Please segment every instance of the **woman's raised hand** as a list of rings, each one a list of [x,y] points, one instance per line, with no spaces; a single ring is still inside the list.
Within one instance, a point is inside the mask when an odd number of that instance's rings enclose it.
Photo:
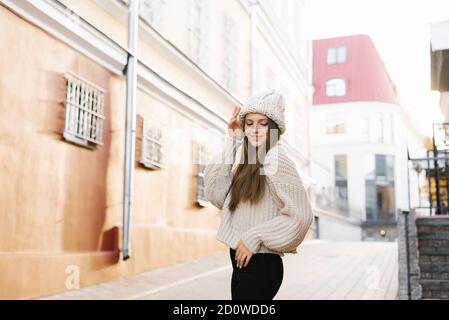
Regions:
[[[241,124],[238,118],[238,115],[241,109],[241,107],[239,106],[235,106],[232,116],[228,123],[228,129],[229,135],[233,138],[239,139],[243,138],[243,131],[241,127]]]

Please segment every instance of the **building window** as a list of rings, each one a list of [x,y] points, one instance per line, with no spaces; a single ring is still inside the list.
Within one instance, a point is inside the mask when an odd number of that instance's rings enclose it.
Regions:
[[[224,81],[226,86],[231,92],[235,91],[236,81],[236,61],[237,57],[236,36],[236,25],[234,20],[229,16],[225,14],[224,21]]]
[[[204,172],[207,162],[208,164],[210,154],[211,154],[207,144],[205,143],[197,143],[197,155],[198,159],[197,164],[197,180],[196,197],[197,203],[201,206],[208,206],[210,202],[206,199],[204,189]]]
[[[343,117],[338,113],[329,113],[327,117],[327,134],[340,134],[345,133],[345,123]]]
[[[373,138],[375,143],[384,143],[385,141],[385,129],[384,116],[382,112],[378,112],[376,115],[375,121],[374,136]]]
[[[394,186],[395,182],[394,177],[394,155],[378,155],[366,155],[365,160],[365,176],[366,206],[366,217],[367,221],[394,221],[395,217],[395,193]]]
[[[328,48],[327,53],[327,64],[341,64],[346,63],[346,59],[347,53],[346,47],[342,47],[334,48],[336,47],[332,48]]]
[[[370,115],[368,112],[363,114],[362,119],[362,133],[363,141],[367,142],[380,143],[394,143],[394,135],[393,116],[389,117],[390,121],[388,124],[388,119],[381,111]]]
[[[394,134],[395,136],[394,131],[394,115],[392,114],[390,114],[390,140],[391,144],[394,144],[395,143]]]
[[[326,82],[326,96],[344,96],[346,93],[346,84],[344,79],[332,79],[327,81]]]
[[[103,130],[105,117],[104,114],[104,94],[105,90],[71,73],[65,73],[66,83],[65,112],[65,125],[63,135],[66,140],[86,147],[92,148],[103,144]]]
[[[207,35],[207,22],[208,18],[207,13],[207,0],[193,0],[192,15],[192,21],[190,31],[191,29],[192,53],[193,59],[196,64],[204,67],[206,64],[206,55],[208,46]]]
[[[139,4],[140,4],[139,12],[141,17],[142,18],[149,23],[154,27],[159,28],[161,23],[161,7],[165,0],[140,0]]]
[[[252,79],[251,80],[252,94],[256,94],[261,89],[260,72],[259,52],[255,47],[253,57],[254,60],[251,66],[253,73]]]
[[[276,88],[277,84],[277,76],[269,66],[266,70],[266,78],[265,85],[267,90]]]
[[[335,181],[335,186],[338,193],[339,198],[346,201],[348,200],[348,185],[347,162],[347,156],[345,155],[335,155],[334,158]]]
[[[140,163],[147,168],[156,169],[164,167],[164,153],[163,132],[163,128],[161,124],[151,119],[142,117],[142,135],[141,156]]]
[[[368,112],[364,112],[362,116],[362,129],[362,141],[366,142],[370,142],[371,137],[370,126],[370,116]]]

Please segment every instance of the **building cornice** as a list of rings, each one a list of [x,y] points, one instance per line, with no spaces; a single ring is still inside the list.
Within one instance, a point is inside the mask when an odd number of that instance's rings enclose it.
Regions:
[[[73,12],[58,1],[50,0],[32,0],[24,1],[0,0],[0,3],[20,16],[86,56],[116,75],[123,76],[127,61],[128,51],[81,17],[76,16],[76,25],[69,21],[73,21]],[[189,94],[180,89],[153,70],[143,62],[138,61],[138,87],[147,87],[152,90],[157,90],[168,99],[181,105],[186,108],[197,118],[213,126],[217,129],[224,130],[228,119],[208,108]],[[232,103],[238,103],[238,101],[228,93],[220,91],[216,84],[208,82],[217,89]],[[115,9],[124,9],[125,7],[119,4],[120,1],[111,1],[116,3]],[[148,30],[141,24],[141,29]],[[200,74],[200,70],[195,70]]]
[[[257,15],[257,26],[260,30],[263,36],[267,39],[268,43],[272,43],[271,48],[279,58],[279,60],[284,67],[287,73],[298,83],[303,95],[308,97],[311,93],[311,87],[307,82],[306,75],[307,77],[307,69],[304,63],[304,59],[300,56],[296,58],[292,55],[292,52],[285,47],[286,40],[282,37],[263,7],[257,0],[256,3],[259,5],[255,6],[255,10],[260,9]]]
[[[71,10],[56,1],[40,0],[14,1],[15,0],[0,0],[1,4],[9,8],[21,17],[77,50],[106,68],[116,74],[123,75],[123,70],[126,64],[127,58],[127,51],[100,31],[79,17],[74,20],[74,15]]]

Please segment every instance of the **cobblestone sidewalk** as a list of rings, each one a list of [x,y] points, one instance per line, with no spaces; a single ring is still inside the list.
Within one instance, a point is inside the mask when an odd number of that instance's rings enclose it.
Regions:
[[[284,263],[284,278],[283,283],[275,299],[337,299],[396,299],[398,288],[398,274],[397,243],[393,242],[338,242],[318,240],[309,240],[302,244],[296,255],[286,254],[283,259]],[[230,280],[232,271],[228,254],[219,254],[214,256],[204,258],[164,268],[116,281],[98,285],[44,298],[45,299],[164,299],[175,300],[179,299],[212,300],[219,299],[226,300],[230,299]]]

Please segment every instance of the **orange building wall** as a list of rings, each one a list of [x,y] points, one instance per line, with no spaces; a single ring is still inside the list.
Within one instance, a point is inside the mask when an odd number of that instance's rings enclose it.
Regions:
[[[123,173],[125,90],[125,80],[118,77],[48,34],[0,6],[0,43],[2,54],[0,61],[0,254],[0,298],[33,298],[66,291],[67,268],[73,265],[80,268],[80,287],[87,286],[202,256],[209,255],[226,248],[215,240],[215,231],[218,225],[217,209],[195,207],[195,165],[174,166],[155,171],[141,168],[136,157],[131,236],[131,259],[125,262],[120,260],[119,253],[123,205]],[[68,70],[106,89],[105,104],[104,145],[91,150],[63,141],[65,81],[63,75]],[[159,111],[169,124],[184,128],[186,133],[178,142],[189,145],[185,156],[191,156],[192,122],[141,90],[138,94],[138,114],[150,115]],[[139,150],[139,132],[135,144]]]

